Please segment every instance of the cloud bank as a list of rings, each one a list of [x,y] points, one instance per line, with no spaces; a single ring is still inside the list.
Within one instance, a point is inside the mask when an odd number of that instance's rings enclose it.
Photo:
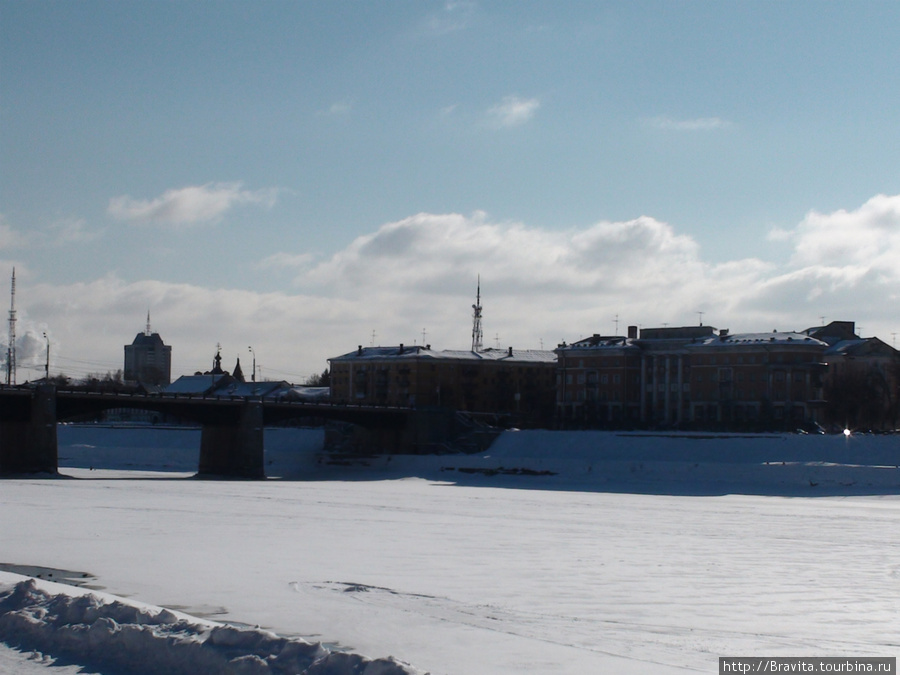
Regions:
[[[244,190],[240,182],[234,183],[213,183],[168,190],[160,196],[151,200],[135,199],[127,195],[114,197],[110,200],[107,213],[116,220],[140,224],[191,225],[217,221],[233,207],[241,205],[259,205],[270,207],[276,202],[276,190],[266,189],[255,191]]]
[[[648,326],[696,324],[702,311],[703,322],[734,331],[801,329],[818,324],[820,318],[858,321],[866,335],[877,335],[889,343],[900,326],[896,308],[900,299],[900,196],[877,195],[857,209],[824,213],[812,212],[779,239],[791,252],[784,265],[746,257],[723,263],[707,262],[697,241],[649,215],[622,222],[601,222],[561,233],[514,222],[493,222],[487,214],[418,214],[382,226],[324,259],[284,250],[259,263],[272,275],[284,275],[286,291],[268,293],[154,281],[131,282],[112,276],[70,286],[24,285],[19,294],[23,320],[31,320],[36,330],[48,325],[61,370],[66,368],[65,358],[108,361],[112,369],[120,367],[122,347],[141,331],[148,306],[152,312],[154,327],[173,348],[175,374],[208,368],[219,342],[229,368],[253,346],[264,375],[297,381],[326,367],[328,358],[351,351],[361,344],[431,343],[436,349],[468,347],[476,278],[481,276],[485,345],[546,348],[596,332],[607,334],[631,324]]]

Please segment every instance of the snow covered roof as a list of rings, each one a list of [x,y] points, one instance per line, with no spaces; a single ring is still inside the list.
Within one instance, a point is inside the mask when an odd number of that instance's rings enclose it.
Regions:
[[[633,349],[638,349],[638,345],[634,339],[620,336],[606,336],[594,335],[567,345],[565,343],[559,346],[557,350],[574,349],[582,350],[585,349],[620,349],[624,348]]]
[[[715,336],[690,345],[692,347],[724,347],[747,346],[756,346],[777,344],[781,346],[790,345],[798,345],[828,347],[826,343],[803,333],[791,332],[778,332],[774,331],[761,333],[739,333]]]
[[[319,400],[328,398],[330,395],[330,387],[298,386],[294,386],[284,393],[285,396],[293,399],[310,400]]]
[[[861,338],[849,340],[843,340],[834,344],[825,352],[826,356],[831,356],[835,355],[844,356],[881,356],[897,358],[900,354],[897,350],[877,338]]]
[[[385,347],[361,347],[354,351],[328,360],[333,362],[396,359],[416,359],[482,361],[503,361],[541,363],[555,363],[557,359],[555,352],[546,350],[519,350],[511,348],[503,349],[488,348],[477,352],[469,350],[433,350],[427,347],[419,346],[406,346],[401,345]]]
[[[193,394],[198,395],[207,393],[216,388],[219,384],[221,379],[225,377],[230,377],[223,374],[206,374],[204,375],[194,375],[182,376],[167,386],[164,391],[169,394]]]

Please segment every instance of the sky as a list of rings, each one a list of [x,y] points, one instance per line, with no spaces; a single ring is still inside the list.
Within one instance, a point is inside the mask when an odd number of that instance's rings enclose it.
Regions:
[[[300,382],[359,345],[430,344],[436,349],[466,349],[471,345],[472,307],[480,274],[485,346],[544,349],[591,334],[623,334],[626,327],[707,324],[737,332],[800,330],[832,320],[855,320],[860,332],[894,345],[900,328],[900,40],[900,4],[889,2],[493,2],[385,0],[179,2],[0,0],[0,298],[6,298],[13,266],[16,272],[18,382],[42,376],[49,339],[51,372],[77,377],[121,369],[124,347],[150,323],[173,348],[173,376],[209,369],[219,344],[226,368],[256,359],[262,378]]]

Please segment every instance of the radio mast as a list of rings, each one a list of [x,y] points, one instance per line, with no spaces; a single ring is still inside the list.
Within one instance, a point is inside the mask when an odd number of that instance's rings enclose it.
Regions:
[[[16,341],[15,327],[16,321],[15,298],[15,268],[13,268],[11,282],[11,302],[9,314],[7,367],[7,372],[6,385],[16,385],[16,349],[15,345]]]
[[[483,347],[482,312],[482,308],[480,300],[480,275],[478,275],[478,281],[476,301],[473,307],[472,351],[476,353],[482,351]]]

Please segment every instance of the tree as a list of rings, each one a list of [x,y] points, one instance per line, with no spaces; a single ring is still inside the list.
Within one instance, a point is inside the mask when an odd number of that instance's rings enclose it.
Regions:
[[[330,374],[329,369],[326,368],[321,374],[315,374],[310,376],[304,383],[307,386],[322,387],[326,387],[330,386]]]
[[[845,426],[852,429],[884,429],[890,427],[896,414],[891,382],[884,369],[876,367],[859,367],[845,370],[832,378],[826,389],[826,414],[829,422],[834,425]]]

